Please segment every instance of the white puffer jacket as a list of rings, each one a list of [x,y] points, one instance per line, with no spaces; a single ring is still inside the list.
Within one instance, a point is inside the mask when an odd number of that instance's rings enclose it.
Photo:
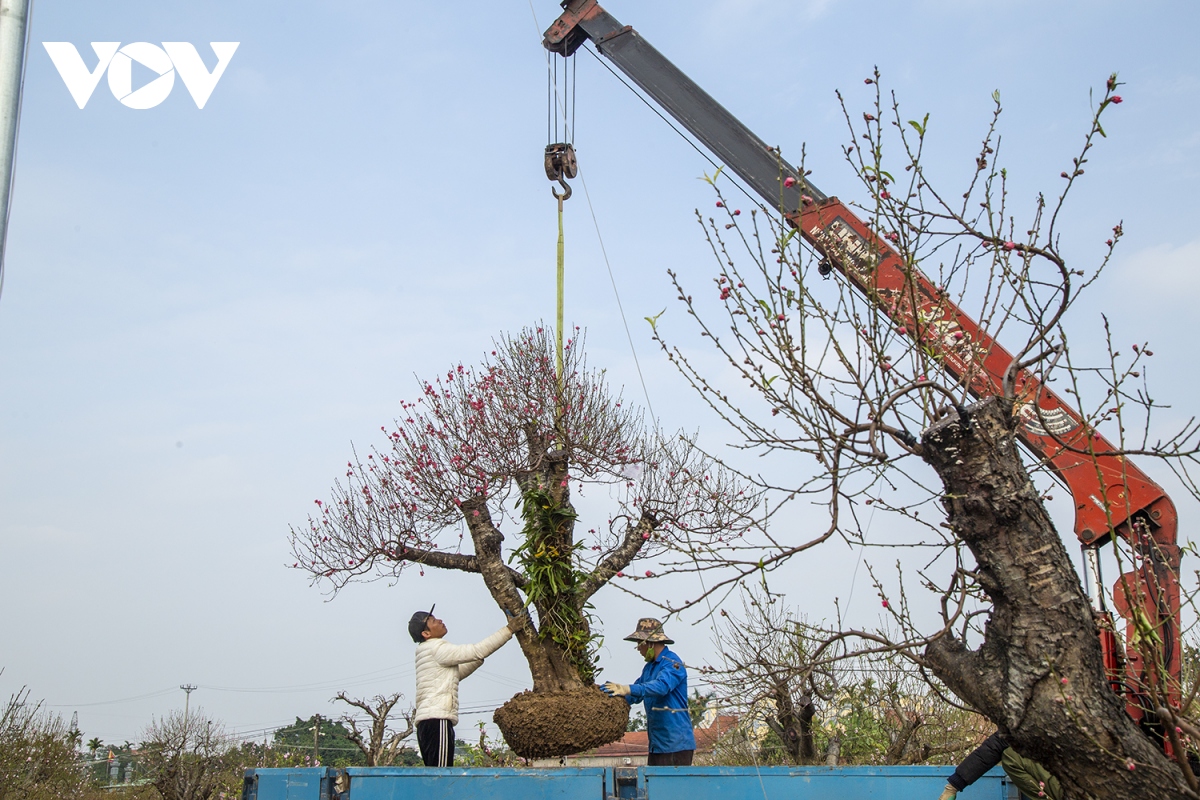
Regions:
[[[416,645],[415,656],[416,694],[414,723],[427,719],[448,719],[453,725],[458,723],[458,682],[468,676],[483,664],[483,659],[503,646],[513,635],[506,625],[477,644],[455,645],[440,638],[428,639]]]

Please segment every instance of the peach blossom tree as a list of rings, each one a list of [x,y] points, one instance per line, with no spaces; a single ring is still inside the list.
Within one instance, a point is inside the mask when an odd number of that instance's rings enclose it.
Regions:
[[[498,606],[511,613],[535,612],[517,637],[532,674],[535,692],[573,691],[594,681],[596,634],[588,611],[593,595],[612,580],[644,581],[656,575],[651,568],[630,575],[634,561],[710,551],[750,530],[757,493],[702,453],[687,434],[664,435],[606,386],[604,371],[588,368],[579,338],[565,342],[561,376],[556,369],[554,341],[550,329],[538,327],[500,338],[479,366],[456,365],[434,380],[422,382],[418,400],[401,403],[402,414],[363,458],[355,451],[327,501],[318,500],[307,522],[290,530],[295,566],[335,592],[354,581],[381,579],[406,580],[409,570],[443,569],[478,574]],[[590,489],[613,502],[604,522],[584,528],[571,497]]]

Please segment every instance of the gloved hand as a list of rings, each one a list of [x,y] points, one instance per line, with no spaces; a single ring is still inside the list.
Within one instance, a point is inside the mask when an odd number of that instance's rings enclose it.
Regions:
[[[515,633],[525,627],[526,623],[526,616],[523,612],[518,614],[514,614],[505,608],[505,613],[508,617],[507,626],[511,632]]]
[[[618,696],[623,697],[629,695],[630,691],[629,685],[615,683],[610,681],[605,683],[601,688],[605,693],[611,696]]]
[[[958,791],[951,785],[947,784],[942,793],[937,800],[955,800]]]

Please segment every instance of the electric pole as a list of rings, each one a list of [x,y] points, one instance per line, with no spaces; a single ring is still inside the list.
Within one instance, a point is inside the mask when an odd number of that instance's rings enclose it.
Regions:
[[[23,84],[32,0],[0,0],[0,289],[3,283],[5,244],[9,219],[16,149],[18,123],[23,91]]]
[[[313,766],[319,766],[319,726],[321,719],[320,715],[318,713],[314,718],[315,723],[313,727],[314,739]]]
[[[188,730],[188,714],[190,702],[190,693],[199,687],[192,684],[183,684],[179,687],[185,691],[185,711],[183,721],[183,729],[184,743],[185,749]]]

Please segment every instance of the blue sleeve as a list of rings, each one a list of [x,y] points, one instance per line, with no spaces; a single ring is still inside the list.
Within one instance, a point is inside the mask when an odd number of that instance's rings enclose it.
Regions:
[[[643,683],[640,679],[630,686],[630,693],[627,700],[631,703],[642,702],[648,697],[666,697],[673,690],[686,680],[686,670],[680,662],[667,659],[662,659],[662,666],[649,681]]]

